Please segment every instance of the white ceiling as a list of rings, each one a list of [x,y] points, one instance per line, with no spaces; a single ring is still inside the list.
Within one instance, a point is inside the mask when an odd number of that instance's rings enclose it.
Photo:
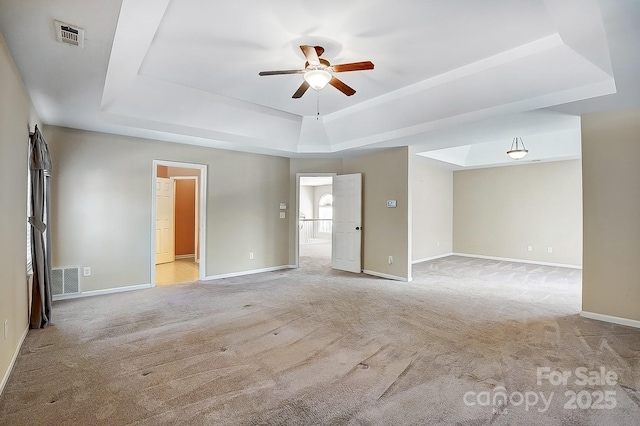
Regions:
[[[347,151],[411,145],[413,152],[430,152],[464,168],[504,163],[508,147],[515,135],[524,138],[532,160],[544,161],[579,157],[579,114],[587,112],[640,106],[640,2],[633,0],[454,0],[393,2],[324,0],[319,8],[312,2],[240,0],[219,3],[208,0],[91,0],[7,1],[0,1],[0,27],[42,120],[49,124],[214,147],[287,156],[343,155]],[[330,86],[317,93],[310,89],[300,100],[290,98],[302,81],[301,74],[258,77],[258,71],[303,68],[305,59],[299,48],[300,44],[321,45],[326,49],[322,57],[334,64],[371,60],[376,69],[336,75],[358,92],[349,98]],[[86,36],[83,50],[56,43],[53,19],[85,28]],[[475,144],[479,146],[440,151]]]
[[[333,176],[300,176],[300,186],[319,186],[332,185],[333,180]]]

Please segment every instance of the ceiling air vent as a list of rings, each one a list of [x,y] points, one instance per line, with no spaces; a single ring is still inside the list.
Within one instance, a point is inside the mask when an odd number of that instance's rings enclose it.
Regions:
[[[58,42],[78,47],[83,48],[84,36],[84,29],[70,25],[56,20],[55,25],[56,37]]]

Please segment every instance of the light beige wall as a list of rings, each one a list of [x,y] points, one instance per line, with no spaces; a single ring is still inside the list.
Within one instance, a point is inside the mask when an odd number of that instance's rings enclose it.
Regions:
[[[28,291],[26,283],[26,232],[27,202],[27,168],[29,131],[39,122],[28,94],[3,37],[0,32],[0,193],[2,197],[0,204],[0,269],[2,276],[0,283],[0,381],[7,377],[9,366],[24,333],[28,326]],[[8,320],[8,339],[4,341],[3,330],[4,320]]]
[[[640,109],[605,113],[590,114],[582,117],[582,150],[583,172],[584,223],[583,311],[640,321],[640,167],[638,163],[640,156]]]
[[[344,159],[344,174],[362,173],[363,177],[363,269],[405,279],[411,279],[410,211],[409,184],[409,152],[407,147],[400,147]],[[397,208],[386,208],[386,201],[392,199],[397,200]],[[395,263],[388,265],[388,256],[393,256]]]
[[[297,173],[334,173],[341,174],[343,169],[343,162],[341,158],[298,159],[292,158],[290,162],[289,191],[289,201],[287,207],[286,214],[289,219],[289,265],[295,265],[296,241],[295,242],[296,228],[298,224],[296,216],[296,196],[297,186],[296,177]]]
[[[151,239],[151,208],[153,159],[207,164],[206,276],[288,265],[288,222],[279,218],[279,204],[288,200],[289,159],[228,151],[47,126],[45,132],[56,168],[53,175],[52,224],[53,266],[78,265],[92,267],[92,277],[82,278],[82,289],[88,291],[149,283],[152,262]],[[249,260],[249,251],[255,252],[255,260]]]
[[[454,172],[454,205],[453,248],[454,252],[574,265],[582,265],[582,203],[581,164],[579,160],[460,171]],[[547,247],[552,247],[553,253],[547,253]],[[529,244],[533,249],[532,253],[527,251]]]
[[[410,185],[412,204],[412,261],[428,258],[449,253],[453,251],[453,171],[445,168],[435,166],[430,160],[418,155],[410,155]]]

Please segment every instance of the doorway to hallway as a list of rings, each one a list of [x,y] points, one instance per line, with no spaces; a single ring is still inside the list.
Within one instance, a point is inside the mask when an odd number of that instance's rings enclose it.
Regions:
[[[299,268],[331,268],[333,219],[333,174],[321,174],[311,175],[305,174],[298,177],[298,197],[297,210],[298,214],[297,233],[297,260]]]
[[[153,285],[166,285],[175,283],[196,281],[204,277],[204,255],[205,239],[204,222],[206,201],[205,197],[206,169],[204,165],[156,160],[153,165],[155,192],[152,205],[153,222],[155,227],[152,237],[152,244],[154,255],[151,272]]]

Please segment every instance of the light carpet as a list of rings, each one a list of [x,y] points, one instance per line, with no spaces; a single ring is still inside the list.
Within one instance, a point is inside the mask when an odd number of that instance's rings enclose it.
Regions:
[[[327,258],[302,257],[300,269],[64,301],[54,303],[53,327],[29,332],[0,401],[0,425],[338,425],[640,425],[640,330],[580,318],[581,272],[577,270],[452,256],[415,265],[411,284],[330,270]],[[602,371],[616,374],[615,382],[582,384],[578,375]],[[565,372],[570,372],[566,384],[549,381]]]

